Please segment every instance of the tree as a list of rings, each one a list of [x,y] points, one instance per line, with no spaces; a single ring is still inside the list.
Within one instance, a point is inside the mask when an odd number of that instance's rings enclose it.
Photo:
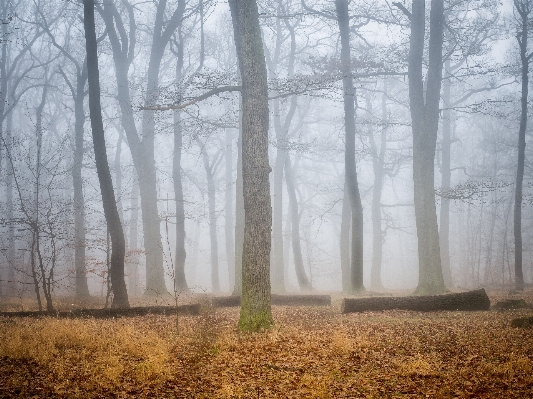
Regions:
[[[410,44],[408,60],[409,101],[412,124],[413,142],[413,169],[415,213],[418,244],[419,270],[419,278],[416,294],[436,294],[446,291],[442,272],[434,188],[434,165],[439,116],[439,109],[443,63],[442,51],[443,45],[444,15],[444,5],[442,0],[432,0],[430,14],[429,57],[426,88],[424,91],[423,70],[423,63],[426,13],[425,15],[425,0],[413,0],[411,13],[398,3],[394,3],[409,17],[411,24]]]
[[[129,308],[128,296],[124,276],[125,242],[122,225],[116,203],[112,180],[108,162],[107,155],[100,99],[100,84],[96,33],[94,13],[94,0],[84,0],[84,26],[86,42],[87,60],[87,71],[89,91],[89,104],[93,143],[97,171],[107,227],[112,241],[112,251],[110,273],[112,288],[114,297],[112,307],[117,308]]]
[[[355,153],[356,130],[355,121],[356,116],[355,112],[356,92],[354,87],[351,69],[350,30],[350,20],[348,8],[348,0],[336,0],[335,3],[341,43],[341,70],[343,77],[344,105],[345,143],[345,186],[348,191],[348,196],[350,201],[351,215],[351,224],[352,228],[351,235],[351,249],[350,286],[350,291],[360,291],[364,290],[363,279],[363,211],[358,182]]]
[[[239,325],[240,330],[254,331],[269,327],[272,323],[270,285],[270,261],[272,214],[270,198],[269,175],[271,170],[268,159],[268,127],[269,123],[267,73],[257,5],[254,0],[229,0],[234,30],[234,37],[242,84],[242,157],[243,191],[245,215],[244,238],[242,260],[242,295]]]
[[[87,272],[85,260],[86,254],[85,207],[83,189],[82,170],[82,166],[84,151],[84,127],[85,119],[84,100],[86,95],[85,88],[87,80],[87,69],[86,58],[82,61],[78,60],[72,55],[71,42],[72,38],[71,33],[72,24],[68,26],[64,44],[62,45],[57,42],[55,36],[52,32],[44,14],[42,10],[38,9],[41,19],[40,27],[49,36],[53,46],[57,48],[75,67],[75,82],[72,81],[60,65],[59,71],[68,87],[72,96],[74,103],[74,115],[75,119],[74,126],[74,155],[72,171],[74,219],[74,257],[75,283],[76,295],[81,298],[89,296],[89,292],[87,280]]]
[[[134,57],[136,41],[137,24],[135,20],[135,7],[125,0],[121,3],[125,6],[128,15],[129,23],[129,32],[127,33],[120,14],[113,1],[105,0],[99,10],[107,29],[113,53],[117,83],[118,94],[117,98],[120,106],[122,122],[126,135],[139,181],[146,260],[146,269],[147,273],[146,290],[146,295],[161,295],[167,292],[164,279],[162,244],[160,230],[160,220],[157,204],[157,197],[155,157],[155,126],[154,111],[147,109],[143,110],[142,127],[142,137],[140,137],[136,126],[130,94],[128,73]],[[159,77],[160,67],[167,44],[183,19],[186,4],[185,0],[180,0],[170,19],[165,22],[165,13],[168,1],[164,0],[157,3],[148,68],[146,76],[147,86],[144,100],[146,108],[156,103],[159,96]]]
[[[526,0],[514,0],[514,6],[519,15],[518,30],[516,37],[519,45],[521,66],[521,107],[518,143],[518,158],[515,187],[514,208],[514,229],[515,251],[515,286],[516,290],[520,291],[524,289],[524,279],[522,267],[523,260],[522,228],[522,217],[523,185],[525,161],[526,136],[528,104],[529,64],[533,56],[533,52],[528,54],[528,41],[529,29],[532,23],[530,15],[532,10],[531,2]]]

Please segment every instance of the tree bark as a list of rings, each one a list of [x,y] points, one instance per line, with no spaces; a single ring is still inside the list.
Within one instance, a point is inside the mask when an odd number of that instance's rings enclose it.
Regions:
[[[242,118],[243,139],[242,144],[243,190],[245,217],[242,263],[242,300],[239,323],[239,329],[253,331],[268,327],[272,324],[270,282],[270,261],[272,214],[270,199],[269,174],[271,170],[268,159],[268,100],[267,73],[257,6],[255,0],[229,0],[231,12],[238,60],[241,74],[243,111]]]
[[[523,264],[522,220],[522,202],[525,159],[528,96],[529,64],[531,57],[527,55],[528,47],[528,32],[530,24],[529,17],[531,4],[527,1],[515,0],[514,3],[520,17],[520,30],[517,36],[520,50],[522,90],[521,91],[521,111],[518,142],[518,160],[515,187],[514,210],[514,230],[515,252],[515,289],[521,292],[524,288]]]
[[[116,204],[112,180],[108,162],[102,118],[100,99],[100,91],[98,59],[94,14],[94,0],[84,0],[84,24],[86,43],[89,92],[89,105],[93,142],[96,164],[105,216],[112,243],[112,251],[110,273],[112,288],[114,296],[112,306],[114,308],[129,308],[128,296],[124,276],[125,241],[121,222]]]
[[[440,95],[442,75],[442,55],[444,16],[442,0],[432,0],[430,15],[429,60],[427,79],[427,87],[424,100],[424,89],[422,67],[424,48],[425,22],[425,0],[413,0],[412,6],[411,29],[408,72],[410,108],[412,122],[413,142],[413,169],[415,213],[418,242],[419,272],[419,279],[416,294],[434,294],[444,292],[446,289],[443,278],[441,262],[434,188],[434,162],[438,128]]]
[[[350,34],[348,0],[335,0],[335,3],[341,43],[341,66],[343,77],[344,105],[345,140],[345,177],[350,201],[352,222],[351,259],[350,290],[357,292],[364,290],[363,277],[363,212],[358,183],[355,153],[355,141],[356,129],[355,122],[356,94],[351,73]]]

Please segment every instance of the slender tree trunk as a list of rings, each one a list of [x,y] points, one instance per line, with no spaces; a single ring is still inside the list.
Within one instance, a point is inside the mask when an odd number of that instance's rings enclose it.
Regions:
[[[133,176],[133,180],[131,192],[130,208],[131,208],[129,231],[129,240],[128,238],[130,253],[128,267],[128,279],[129,291],[132,296],[140,296],[139,283],[139,272],[138,268],[139,264],[138,234],[139,192],[138,181],[135,175]]]
[[[234,289],[235,281],[235,273],[234,234],[233,211],[233,129],[226,128],[225,149],[225,180],[226,184],[225,197],[225,243],[228,268],[230,292]]]
[[[387,94],[387,82],[385,79],[384,84],[384,92],[382,96],[381,106],[382,120],[383,126],[380,133],[380,146],[378,151],[372,131],[369,133],[372,155],[372,160],[374,176],[372,203],[373,250],[371,276],[371,288],[379,290],[383,289],[381,276],[383,251],[383,235],[382,226],[381,203],[384,175],[384,168],[385,154],[387,146],[387,141],[388,119],[386,102]],[[367,109],[372,113],[372,105],[367,96]]]
[[[15,278],[15,270],[17,261],[16,256],[15,226],[13,196],[13,173],[6,167],[6,214],[9,225],[8,226],[8,247],[7,260],[8,264],[7,277],[7,289],[3,292],[8,296],[14,296],[18,288]],[[6,133],[6,137],[7,153],[12,154],[13,143],[12,142],[12,112],[7,116]]]
[[[283,256],[283,201],[283,172],[285,160],[285,155],[286,137],[282,137],[281,128],[276,130],[277,147],[276,148],[276,158],[274,166],[273,193],[273,214],[272,237],[272,251],[271,261],[272,263],[271,274],[272,293],[285,293],[284,268],[285,268]],[[280,118],[279,101],[274,99],[274,119]],[[278,123],[274,120],[274,127]]]
[[[97,44],[95,31],[94,8],[94,0],[84,0],[84,25],[86,41],[88,77],[89,89],[89,106],[95,158],[105,216],[112,243],[112,250],[110,274],[114,297],[112,307],[117,308],[129,307],[128,296],[124,276],[125,241],[121,222],[116,204],[112,180],[108,162],[102,118],[100,99],[100,89]]]
[[[356,128],[355,124],[356,92],[353,83],[351,72],[350,35],[348,0],[335,0],[336,9],[341,43],[341,65],[343,77],[344,105],[345,140],[345,177],[350,201],[352,221],[351,256],[351,276],[350,274],[351,291],[359,292],[364,290],[363,279],[363,211],[358,183],[355,154],[355,142]]]
[[[85,113],[84,109],[85,87],[87,76],[86,64],[84,64],[82,73],[77,75],[76,94],[74,99],[75,115],[75,123],[74,130],[75,138],[74,161],[72,172],[72,177],[74,196],[73,200],[74,204],[74,212],[75,248],[74,252],[75,266],[75,284],[77,297],[82,298],[89,296],[85,255],[86,242],[85,231],[85,204],[83,190],[82,169],[84,150],[84,133]]]
[[[520,16],[520,31],[517,37],[520,49],[522,90],[521,93],[521,113],[518,140],[518,159],[515,188],[514,211],[514,230],[515,252],[515,290],[520,291],[524,290],[523,261],[522,222],[522,203],[526,139],[528,98],[529,64],[532,55],[527,55],[528,47],[528,33],[530,24],[529,17],[531,3],[520,0],[515,0],[515,6]]]
[[[442,177],[441,186],[444,193],[451,188],[451,112],[450,108],[451,104],[451,76],[449,72],[450,68],[450,62],[448,59],[445,63],[446,74],[443,84],[443,95],[444,109],[442,112],[442,158],[441,173]],[[440,250],[444,282],[447,287],[453,287],[451,272],[449,241],[449,237],[450,223],[449,219],[450,207],[450,199],[445,197],[441,197],[439,238],[440,240]]]
[[[231,10],[237,54],[241,73],[243,113],[242,118],[242,139],[243,193],[245,213],[244,238],[242,260],[242,295],[239,328],[243,330],[257,330],[269,327],[273,322],[271,313],[270,262],[272,215],[269,182],[270,167],[268,157],[268,100],[267,73],[257,6],[255,0],[229,0]]]
[[[219,266],[218,261],[218,248],[217,227],[215,188],[215,176],[216,160],[211,164],[204,144],[198,138],[197,142],[201,149],[204,167],[207,177],[209,221],[210,233],[210,241],[211,249],[210,253],[211,263],[211,280],[212,292],[220,292]]]
[[[312,290],[311,282],[309,280],[305,271],[302,254],[300,232],[300,216],[298,208],[298,204],[296,195],[295,178],[293,174],[293,168],[291,164],[289,153],[285,152],[285,177],[289,199],[292,230],[291,232],[292,240],[293,255],[297,279],[299,286],[302,291],[307,291]]]
[[[174,288],[176,292],[188,292],[189,290],[185,275],[185,266],[186,256],[185,241],[186,237],[185,226],[185,207],[181,169],[181,161],[183,145],[183,130],[180,111],[177,110],[173,112],[174,145],[173,162],[172,176],[175,199],[176,217],[176,236],[175,253]],[[184,58],[184,50],[183,39],[180,32],[180,40],[177,46],[176,79],[176,84],[179,86],[182,82],[182,74]]]
[[[442,272],[434,188],[434,162],[438,128],[440,93],[442,78],[442,52],[444,19],[443,0],[431,0],[429,51],[429,64],[427,78],[427,87],[425,97],[422,70],[422,63],[424,51],[425,19],[425,0],[413,0],[412,5],[411,29],[408,72],[409,84],[410,109],[412,122],[413,140],[413,172],[415,213],[418,242],[419,270],[419,280],[416,294],[437,294],[446,291]]]

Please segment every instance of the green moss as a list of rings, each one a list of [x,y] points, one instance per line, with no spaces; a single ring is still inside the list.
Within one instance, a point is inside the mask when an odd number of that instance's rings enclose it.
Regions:
[[[258,312],[251,313],[247,312],[243,312],[241,307],[241,312],[240,317],[238,325],[239,330],[244,331],[251,332],[255,332],[268,329],[273,325],[273,320],[271,312],[266,310]]]

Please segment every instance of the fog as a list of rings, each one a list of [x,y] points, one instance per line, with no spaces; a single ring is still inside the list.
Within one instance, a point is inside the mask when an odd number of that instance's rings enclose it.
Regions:
[[[176,0],[148,2],[102,0],[95,11],[103,120],[108,161],[126,245],[125,279],[129,296],[193,293],[234,293],[239,271],[239,218],[243,218],[239,166],[242,106],[238,89],[240,78],[229,4],[210,0]],[[53,296],[85,295],[79,284],[85,280],[91,296],[107,296],[111,249],[93,147],[87,94],[83,5],[77,2],[0,0],[2,30],[0,130],[1,136],[0,204],[1,220],[0,295],[11,298],[33,297],[47,285]],[[515,286],[515,191],[521,106],[521,67],[516,33],[520,23],[510,1],[446,1],[442,73],[434,167],[434,186],[442,268],[447,289]],[[270,193],[273,212],[271,262],[271,279],[282,273],[283,283],[272,280],[272,292],[339,292],[343,290],[343,250],[350,258],[350,202],[345,183],[346,89],[337,16],[334,2],[287,0],[257,1],[268,76]],[[354,87],[356,182],[362,205],[362,274],[366,291],[416,290],[419,280],[419,259],[413,175],[413,130],[408,71],[410,34],[409,20],[400,7],[385,1],[353,1],[349,2],[350,77]],[[521,221],[524,283],[533,283],[531,150],[526,146]],[[425,99],[429,102],[428,86],[430,11],[427,6],[422,73]],[[300,256],[308,286],[297,271]]]

